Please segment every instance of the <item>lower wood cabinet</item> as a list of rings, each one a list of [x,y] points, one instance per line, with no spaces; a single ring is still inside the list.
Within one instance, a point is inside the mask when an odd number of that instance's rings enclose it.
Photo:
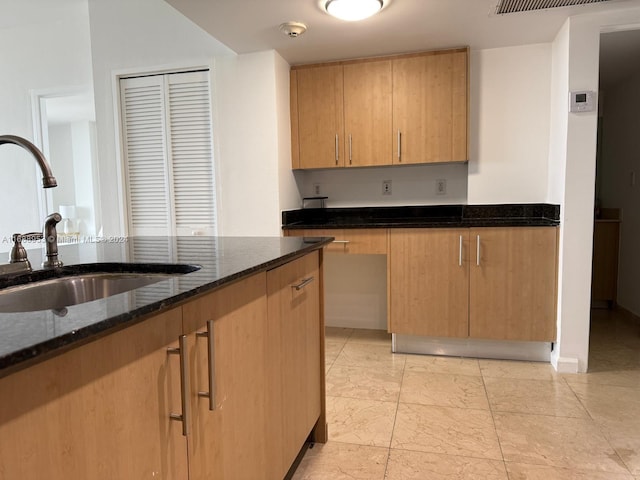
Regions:
[[[269,323],[267,328],[269,349],[267,360],[269,385],[271,389],[267,415],[270,420],[269,428],[271,467],[280,465],[269,478],[283,478],[298,454],[302,445],[312,432],[316,441],[326,441],[326,421],[324,417],[324,362],[321,344],[324,340],[324,330],[320,321],[320,300],[321,272],[319,260],[319,251],[267,272],[268,308]]]
[[[182,328],[181,309],[177,308],[156,316],[136,325],[9,376],[0,381],[0,478],[27,480],[112,479],[188,479],[187,437],[183,436],[181,423],[169,420],[169,413],[181,414],[179,359],[167,354],[167,349],[177,347]]]
[[[443,229],[392,229],[389,235],[388,281],[389,297],[388,308],[389,330],[394,333],[441,337],[467,337],[469,333],[468,308],[469,304],[468,229]]]
[[[99,479],[228,480],[247,479],[282,480],[310,433],[316,442],[327,441],[324,399],[324,327],[321,307],[322,281],[322,253],[317,251],[267,272],[256,274],[117,332],[11,375],[0,379],[0,479],[40,480]]]
[[[554,341],[556,336],[557,247],[557,227],[493,227],[470,229],[470,242],[472,246],[472,261],[470,267],[470,292],[469,315],[470,337],[505,340]]]
[[[272,458],[268,456],[266,439],[267,422],[274,420],[267,417],[266,406],[270,393],[266,379],[267,323],[266,273],[261,273],[183,305],[184,332],[188,336],[191,430],[188,437],[190,474],[190,480],[249,478],[282,478],[274,476],[263,476]],[[209,362],[210,353],[214,361]]]
[[[500,340],[554,341],[556,336],[557,264],[557,227],[488,227],[473,229],[406,229],[390,230],[388,279],[389,297],[389,331],[393,333],[441,337],[465,337]]]

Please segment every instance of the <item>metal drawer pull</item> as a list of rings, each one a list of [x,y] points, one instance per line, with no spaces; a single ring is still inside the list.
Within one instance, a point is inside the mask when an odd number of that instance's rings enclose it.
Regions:
[[[459,237],[459,266],[462,266],[462,259],[463,241],[463,237],[461,234]]]
[[[195,337],[205,338],[207,339],[208,349],[208,376],[209,390],[208,392],[202,391],[198,391],[198,397],[205,397],[209,399],[209,411],[215,411],[215,360],[214,327],[214,320],[207,320],[207,332],[197,332]]]
[[[302,289],[309,284],[314,281],[314,277],[309,277],[305,279],[303,279],[301,283],[296,285],[292,285],[291,287],[298,291]]]
[[[398,153],[397,158],[398,156],[398,161],[401,162],[401,132],[399,128],[397,135],[397,143]]]
[[[480,235],[477,235],[477,241],[476,264],[478,266],[480,266],[480,256],[481,252],[480,241]]]
[[[351,243],[350,242],[349,240],[333,240],[332,243],[347,244]]]
[[[170,419],[182,422],[182,434],[186,437],[189,433],[189,421],[190,416],[189,405],[189,400],[188,396],[189,392],[187,357],[186,351],[187,349],[187,339],[186,335],[181,335],[179,338],[179,348],[168,348],[167,350],[168,354],[178,354],[180,357],[180,369],[182,414],[178,414],[170,413]]]
[[[338,134],[336,134],[335,139],[335,160],[337,166],[339,162],[339,138]]]
[[[349,138],[349,163],[352,164],[352,137],[350,133]]]

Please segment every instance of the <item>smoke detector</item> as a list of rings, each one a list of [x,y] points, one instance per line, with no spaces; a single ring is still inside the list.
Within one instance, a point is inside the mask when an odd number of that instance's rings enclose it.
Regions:
[[[307,28],[306,24],[299,22],[291,21],[281,24],[279,27],[280,31],[286,35],[292,38],[296,38],[300,36],[306,32]]]

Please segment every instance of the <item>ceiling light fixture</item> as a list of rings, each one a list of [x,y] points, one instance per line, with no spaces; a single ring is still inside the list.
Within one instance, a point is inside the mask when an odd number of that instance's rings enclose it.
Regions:
[[[349,21],[356,21],[365,19],[379,12],[383,6],[382,0],[328,0],[325,5],[326,12],[331,15],[342,20]]]

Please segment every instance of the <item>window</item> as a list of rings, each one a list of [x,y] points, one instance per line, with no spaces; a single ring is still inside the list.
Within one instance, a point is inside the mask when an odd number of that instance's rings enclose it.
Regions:
[[[126,209],[129,236],[155,236],[216,235],[216,205],[212,131],[211,99],[208,70],[124,78],[120,78],[120,105],[123,139]]]

